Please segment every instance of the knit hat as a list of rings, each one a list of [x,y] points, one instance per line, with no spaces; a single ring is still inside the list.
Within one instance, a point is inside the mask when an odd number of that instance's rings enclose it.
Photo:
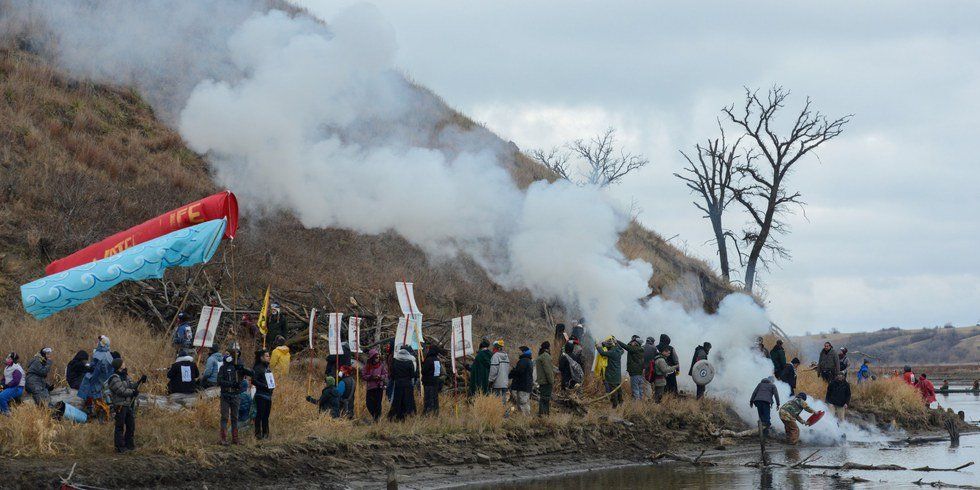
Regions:
[[[479,348],[481,349],[489,347],[490,345],[489,341],[486,339],[482,339],[480,343],[479,344]]]
[[[325,382],[327,387],[332,387],[336,385],[336,379],[332,376],[327,376]]]
[[[493,346],[497,348],[502,349],[504,346],[505,345],[503,339],[499,339],[493,343]]]
[[[52,353],[53,351],[54,350],[50,347],[44,347],[40,352],[42,355],[47,356],[47,355]]]
[[[123,359],[121,358],[116,358],[115,360],[114,358],[111,364],[114,370],[118,371],[123,364]]]

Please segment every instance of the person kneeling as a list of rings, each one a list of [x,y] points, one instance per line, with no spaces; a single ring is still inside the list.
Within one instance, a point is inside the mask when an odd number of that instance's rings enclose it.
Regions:
[[[322,391],[321,395],[318,400],[310,396],[305,399],[309,402],[317,405],[320,413],[324,413],[329,412],[332,418],[340,418],[341,396],[336,386],[336,379],[329,375],[326,379],[325,386]]]
[[[183,394],[190,394],[195,393],[198,387],[195,380],[199,378],[199,371],[193,357],[190,352],[183,350],[169,369],[167,374],[168,380],[168,394],[182,393]]]

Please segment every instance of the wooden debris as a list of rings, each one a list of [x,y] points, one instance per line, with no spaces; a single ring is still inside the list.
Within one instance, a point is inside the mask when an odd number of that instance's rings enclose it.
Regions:
[[[921,479],[910,483],[920,486],[929,486],[935,488],[946,488],[969,489],[973,489],[975,490],[980,489],[980,487],[971,485],[964,485],[950,484],[939,481],[929,482],[925,482]]]
[[[711,466],[717,466],[717,463],[701,460],[706,450],[702,450],[700,454],[696,457],[692,458],[688,456],[685,456],[672,453],[656,453],[651,456],[651,461],[658,461],[662,459],[667,459],[675,461],[690,463],[695,466],[700,466],[704,467]]]

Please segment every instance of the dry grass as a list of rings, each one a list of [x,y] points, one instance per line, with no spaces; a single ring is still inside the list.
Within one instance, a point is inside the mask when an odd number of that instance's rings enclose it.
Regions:
[[[896,420],[902,427],[917,428],[924,426],[930,418],[930,412],[926,407],[920,393],[900,378],[881,378],[852,387],[852,398],[850,406],[857,411],[873,413],[882,421]]]

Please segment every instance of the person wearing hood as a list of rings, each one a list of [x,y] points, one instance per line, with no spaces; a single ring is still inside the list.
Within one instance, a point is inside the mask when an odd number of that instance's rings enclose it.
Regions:
[[[255,433],[256,439],[267,439],[269,435],[269,420],[271,412],[273,394],[276,384],[274,373],[270,370],[270,353],[264,349],[260,349],[255,354],[255,363],[252,369],[252,383],[255,388],[254,404],[256,409],[255,426]]]
[[[4,362],[3,376],[0,380],[0,387],[2,387],[2,391],[0,391],[0,414],[6,415],[10,415],[9,405],[10,401],[18,398],[23,395],[26,379],[25,373],[22,367],[19,363],[19,355],[15,352],[10,352]]]
[[[933,384],[927,377],[926,372],[919,375],[919,379],[915,386],[922,396],[927,408],[933,403],[937,401],[935,394],[935,389]]]
[[[790,386],[790,396],[794,396],[797,383],[797,371],[800,361],[798,358],[793,358],[791,362],[785,365],[782,372],[778,376],[779,380]]]
[[[840,370],[839,358],[830,342],[825,342],[823,348],[820,353],[817,368],[819,376],[825,381],[829,383],[835,379]]]
[[[107,336],[103,335],[98,338],[98,343],[92,355],[92,358],[87,371],[83,377],[78,389],[77,396],[84,401],[85,408],[91,408],[95,400],[101,399],[103,385],[114,372],[112,365],[113,357],[110,350],[110,340]]]
[[[868,359],[864,359],[862,364],[856,374],[857,382],[859,384],[866,381],[873,379],[872,373],[870,369],[870,362]]]
[[[169,369],[167,373],[168,382],[167,389],[169,394],[179,393],[186,394],[191,394],[197,391],[198,387],[194,381],[199,378],[199,370],[195,362],[192,354],[188,351],[184,349],[179,355]]]
[[[610,401],[613,408],[619,407],[623,400],[621,387],[622,379],[621,369],[622,363],[623,348],[618,345],[616,338],[611,336],[600,344],[596,344],[597,354],[607,359],[607,363],[604,375],[604,386],[607,394],[609,393]]]
[[[534,362],[535,369],[539,391],[539,416],[546,416],[550,414],[550,402],[552,395],[555,382],[555,375],[553,363],[550,351],[550,342],[546,341],[540,345],[538,356]]]
[[[31,394],[35,404],[46,407],[50,400],[50,388],[47,382],[47,377],[50,371],[52,360],[52,349],[49,347],[45,347],[35,355],[29,364],[26,375],[26,382],[25,387],[27,392]]]
[[[644,385],[647,384],[643,376],[643,365],[644,349],[640,342],[640,337],[634,334],[629,343],[624,343],[618,340],[616,342],[618,346],[625,350],[627,357],[627,373],[629,377],[632,395],[634,400],[642,400],[644,396]]]
[[[220,424],[219,443],[227,446],[227,428],[230,423],[232,437],[232,444],[240,444],[238,430],[240,423],[239,416],[244,377],[253,375],[242,363],[239,350],[232,346],[224,355],[216,376],[216,382],[220,388]],[[247,391],[247,383],[244,390]]]
[[[806,393],[801,392],[779,408],[779,419],[783,422],[787,437],[787,442],[792,445],[796,445],[799,441],[800,431],[797,422],[806,424],[800,415],[803,410],[811,414],[815,411],[806,404],[807,397]]]
[[[508,354],[504,350],[504,344],[503,340],[497,340],[493,345],[493,353],[491,357],[490,368],[488,376],[488,380],[494,394],[501,398],[503,405],[507,406],[507,394],[511,368]]]
[[[679,359],[675,349],[671,344],[671,340],[669,336],[665,334],[660,334],[660,342],[657,346],[657,351],[662,353],[666,347],[670,353],[664,356],[668,364],[675,367],[674,371],[666,375],[664,389],[664,393],[678,393],[678,388],[676,376],[679,372]]]
[[[285,338],[279,335],[275,339],[275,347],[272,351],[270,359],[270,369],[274,372],[276,377],[282,380],[288,375],[291,358],[290,348],[286,345]]]
[[[189,320],[189,316],[184,312],[179,312],[177,316],[179,324],[173,335],[172,342],[175,351],[179,353],[183,350],[189,350],[193,348],[193,327]]]
[[[702,360],[707,360],[711,347],[711,342],[705,342],[701,345],[696,347],[692,359],[688,375],[693,377],[693,372],[694,364]],[[696,399],[700,399],[704,396],[706,385],[696,384]]]
[[[71,389],[78,390],[84,376],[88,369],[89,354],[84,350],[79,350],[66,366],[65,374],[66,382]]]
[[[443,351],[436,345],[430,345],[423,363],[421,372],[423,389],[423,415],[431,414],[438,415],[439,411],[439,395],[443,386],[443,380],[445,375],[442,363],[439,357]]]
[[[135,450],[135,402],[138,398],[140,385],[147,380],[145,376],[134,382],[128,378],[128,370],[122,358],[115,358],[112,362],[113,373],[106,382],[111,396],[111,400],[114,417],[114,444],[116,452],[120,453]]]
[[[848,350],[846,347],[841,347],[839,351],[838,357],[840,372],[844,374],[846,379],[849,366],[849,360],[847,356]]]
[[[205,369],[202,375],[199,383],[202,388],[209,388],[217,385],[218,374],[223,362],[225,355],[216,344],[210,348],[210,354],[205,363]]]
[[[416,409],[413,382],[418,377],[418,370],[415,357],[408,346],[401,345],[393,356],[391,372],[391,380],[394,387],[391,406],[388,415],[389,420],[401,421],[415,413]]]
[[[669,345],[665,345],[653,361],[652,376],[651,380],[654,385],[654,398],[656,403],[660,403],[665,392],[666,392],[667,376],[671,373],[676,372],[678,366],[669,364],[669,359],[672,349]]]
[[[838,373],[835,379],[828,384],[825,400],[826,400],[835,416],[840,421],[844,421],[846,416],[846,410],[851,397],[851,391],[850,386],[843,373]]]
[[[489,374],[492,354],[489,349],[489,343],[486,339],[482,339],[479,345],[479,349],[474,358],[473,363],[469,366],[470,376],[468,390],[468,395],[472,396],[476,394],[486,394],[490,392],[489,383]]]
[[[340,377],[337,385],[337,389],[341,396],[340,402],[341,408],[341,414],[353,420],[354,416],[354,408],[356,384],[356,380],[354,376],[354,370],[350,365],[345,365],[340,368],[338,375]]]
[[[287,321],[285,316],[282,312],[279,303],[273,302],[270,307],[271,313],[267,320],[267,338],[276,339],[279,337],[285,338],[287,334]]]
[[[306,401],[317,405],[320,413],[329,413],[332,418],[339,418],[341,409],[341,396],[337,388],[337,384],[335,378],[331,376],[327,376],[325,380],[325,385],[318,399],[307,395]]]
[[[781,373],[786,364],[787,361],[782,339],[777,339],[775,345],[771,351],[769,357],[773,365],[773,372],[777,375]]]
[[[371,349],[368,354],[367,362],[360,374],[365,383],[366,395],[366,406],[374,421],[377,422],[380,418],[382,411],[382,401],[384,396],[384,392],[388,381],[388,372],[384,362],[382,362],[380,354],[377,349]]]
[[[523,346],[520,349],[521,353],[518,361],[508,375],[512,380],[510,388],[512,395],[516,402],[521,412],[526,416],[530,416],[530,396],[533,389],[533,385],[534,367],[532,359],[532,352],[529,347]]]
[[[770,376],[761,380],[753,392],[750,397],[750,406],[754,406],[757,410],[760,422],[763,432],[771,427],[771,409],[773,401],[777,407],[781,404],[778,392],[774,383],[774,378]]]

